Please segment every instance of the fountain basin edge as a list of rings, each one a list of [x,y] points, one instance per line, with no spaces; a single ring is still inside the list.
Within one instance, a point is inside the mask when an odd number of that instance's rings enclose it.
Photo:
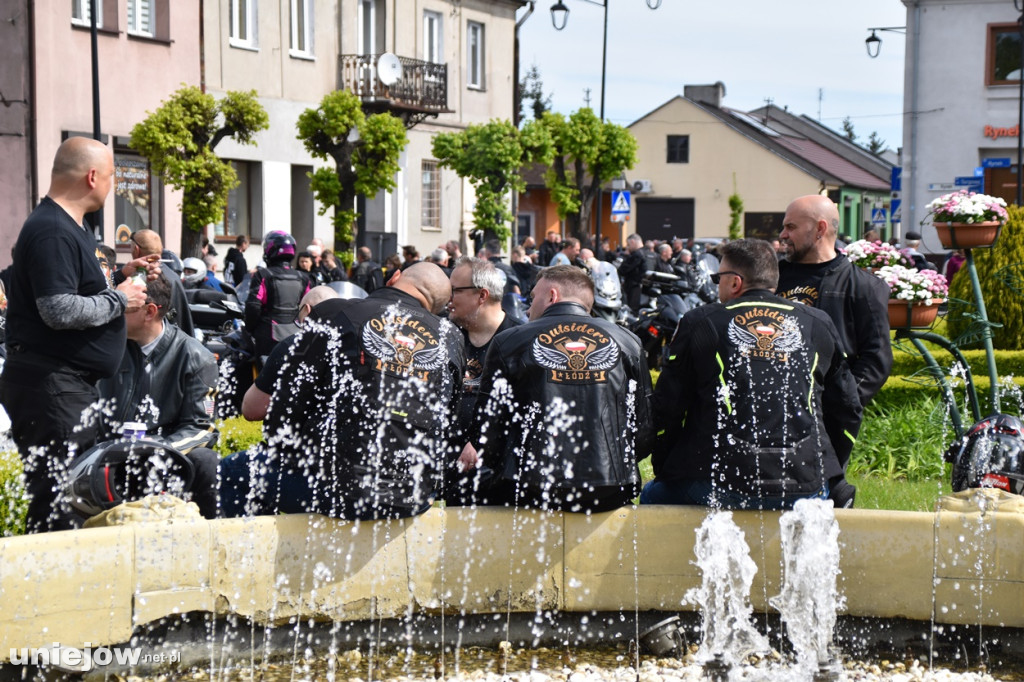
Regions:
[[[284,623],[294,618],[324,621],[364,621],[450,614],[657,612],[692,611],[683,595],[702,581],[694,556],[694,531],[709,512],[705,508],[652,506],[588,515],[493,508],[436,508],[419,517],[394,521],[346,522],[309,514],[210,521],[171,521],[0,539],[0,661],[8,661],[12,647],[110,645],[129,641],[135,633],[168,617],[196,612],[239,617],[259,623]],[[976,491],[944,503],[937,513],[858,510],[836,510],[840,531],[840,587],[847,616],[1010,628],[1024,628],[1024,500],[995,491]],[[771,611],[766,600],[780,592],[782,583],[778,512],[734,512],[759,569],[750,597],[756,611]]]

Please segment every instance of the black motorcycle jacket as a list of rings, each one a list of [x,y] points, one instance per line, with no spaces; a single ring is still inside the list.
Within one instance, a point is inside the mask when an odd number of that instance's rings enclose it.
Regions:
[[[887,310],[889,291],[884,282],[872,274],[853,265],[846,257],[837,258],[823,275],[817,307],[828,315],[836,327],[852,373],[856,380],[862,406],[866,406],[886,381],[890,373],[893,361]],[[780,275],[778,291],[782,292],[794,283],[791,278],[793,265],[785,260],[779,262]]]
[[[670,345],[653,400],[654,425],[657,432],[651,458],[656,478],[667,480],[706,480],[739,492],[802,496],[820,490],[828,479],[843,473],[859,428],[862,412],[854,380],[846,364],[835,327],[824,312],[780,298],[766,290],[752,290],[729,302],[703,306],[685,315]]]
[[[520,504],[554,510],[577,511],[609,509],[625,504],[637,494],[640,478],[637,463],[649,444],[651,382],[638,338],[610,321],[590,317],[582,304],[563,302],[549,306],[539,319],[495,336],[487,352],[477,404],[477,444],[483,451],[483,463],[494,470],[499,483],[511,491],[510,497]]]
[[[147,427],[147,438],[164,440],[184,454],[197,447],[211,447],[218,441],[218,433],[214,428],[214,401],[218,376],[215,356],[197,340],[173,325],[165,322],[163,333],[147,357],[136,342],[129,340],[119,369],[113,377],[101,380],[98,385],[99,395],[110,402],[112,412],[105,420],[109,437],[115,437],[125,421],[144,422]]]
[[[333,516],[364,519],[409,517],[427,510],[440,489],[442,468],[457,446],[451,438],[461,396],[464,359],[462,335],[456,327],[426,310],[414,297],[394,287],[384,287],[362,299],[325,301],[288,345],[286,354],[276,350],[263,372],[273,371],[275,359],[282,355],[264,428],[268,444],[284,462],[320,473],[319,511]]]

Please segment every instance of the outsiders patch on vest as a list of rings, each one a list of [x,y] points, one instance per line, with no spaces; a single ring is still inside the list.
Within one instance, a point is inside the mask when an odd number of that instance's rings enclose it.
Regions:
[[[412,375],[424,380],[429,380],[429,372],[442,366],[446,360],[446,350],[439,342],[435,332],[420,321],[403,315],[386,313],[383,317],[370,319],[363,327],[363,345],[366,353],[376,360],[375,370],[397,376]]]
[[[619,359],[619,348],[613,340],[599,330],[587,324],[572,323],[559,325],[537,337],[532,345],[532,353],[535,361],[543,367],[550,370],[550,380],[559,383],[604,383],[607,379],[607,370],[616,365]]]
[[[804,347],[805,343],[798,323],[795,317],[764,307],[755,307],[734,316],[728,327],[728,338],[744,356],[787,362],[789,354]]]

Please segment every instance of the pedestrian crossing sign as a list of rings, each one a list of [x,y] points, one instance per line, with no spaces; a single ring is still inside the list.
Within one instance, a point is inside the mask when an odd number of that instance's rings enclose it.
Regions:
[[[871,222],[874,224],[885,224],[887,216],[885,208],[873,208],[872,213]]]
[[[631,196],[629,191],[619,190],[612,191],[612,201],[611,214],[613,215],[630,213],[630,200]]]

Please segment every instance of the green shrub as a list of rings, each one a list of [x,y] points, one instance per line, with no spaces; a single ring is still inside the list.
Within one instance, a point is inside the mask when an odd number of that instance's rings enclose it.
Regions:
[[[939,394],[924,392],[918,385],[915,396],[903,395],[897,400],[895,391],[880,395],[868,406],[847,471],[854,476],[881,476],[885,478],[915,481],[945,478],[948,472],[941,456],[955,437]]]
[[[27,502],[25,498],[22,477],[22,465],[17,452],[13,451],[0,452],[0,536],[23,535],[25,528],[25,518],[27,511]]]
[[[1009,210],[1009,219],[992,249],[974,249],[974,258],[989,320],[1003,326],[994,330],[993,344],[996,348],[1020,350],[1024,348],[1024,209],[1012,205]],[[978,323],[970,316],[976,312],[970,279],[965,266],[953,280],[950,292],[950,311],[947,317],[950,336],[964,347],[981,347]]]
[[[925,369],[925,361],[909,343],[900,342],[900,347],[894,347],[894,361],[890,376],[913,375]],[[1024,377],[1024,351],[1012,350],[998,350],[994,352],[997,370],[1001,376],[1015,376]],[[988,373],[986,354],[982,349],[962,351],[974,377],[987,377]],[[953,356],[944,350],[929,349],[939,366],[948,373],[953,364]]]
[[[259,443],[262,439],[262,422],[250,422],[240,417],[235,417],[219,422],[218,427],[220,433],[220,437],[214,449],[222,456],[247,449],[252,445]]]

